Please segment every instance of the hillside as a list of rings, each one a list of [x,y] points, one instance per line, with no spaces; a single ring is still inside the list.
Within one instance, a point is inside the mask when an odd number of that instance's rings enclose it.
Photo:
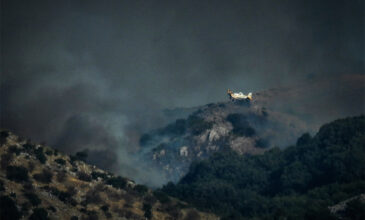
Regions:
[[[70,157],[49,147],[31,143],[7,131],[1,131],[0,146],[1,165],[0,170],[0,219],[4,220],[9,219],[13,220],[20,219],[100,219],[199,219],[217,219],[214,215],[199,212],[192,208],[189,208],[187,204],[170,197],[160,191],[152,191],[145,186],[136,184],[131,180],[109,173],[83,162],[85,155],[80,153]]]
[[[220,152],[227,149],[231,149],[239,154],[261,154],[270,147],[277,146],[284,146],[290,143],[295,143],[296,138],[306,130],[305,123],[293,116],[288,114],[276,112],[265,108],[263,100],[260,94],[255,94],[255,99],[251,102],[224,102],[197,107],[193,113],[186,117],[178,119],[174,122],[162,128],[152,131],[141,136],[140,143],[143,162],[150,161],[151,165],[156,167],[165,173],[167,181],[177,182],[187,171],[191,163],[195,161],[207,158],[216,152]]]
[[[203,210],[213,212],[227,219],[324,219],[364,219],[365,204],[362,200],[352,200],[365,192],[365,116],[359,116],[350,118],[341,119],[322,126],[317,134],[313,138],[308,134],[302,135],[297,141],[296,145],[284,149],[274,148],[267,151],[261,155],[240,155],[230,149],[215,154],[208,159],[193,163],[190,167],[189,171],[177,184],[169,183],[163,187],[163,191],[188,202]],[[354,201],[348,202],[347,209],[343,201]]]

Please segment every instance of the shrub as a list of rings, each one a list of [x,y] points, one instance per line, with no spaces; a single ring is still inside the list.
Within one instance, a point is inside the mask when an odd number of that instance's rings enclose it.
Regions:
[[[78,217],[76,216],[72,216],[70,220],[78,220]]]
[[[140,195],[144,195],[148,190],[148,189],[147,187],[143,185],[137,184],[134,188],[134,190],[140,194]]]
[[[1,131],[0,134],[0,146],[4,145],[6,143],[7,139],[8,135],[9,137],[9,132],[7,131]]]
[[[59,158],[55,160],[55,162],[61,165],[65,165],[66,163],[67,162],[63,159]]]
[[[153,195],[162,203],[166,203],[170,202],[170,199],[167,194],[159,190],[157,190],[153,192]]]
[[[62,171],[59,171],[56,176],[57,181],[61,183],[65,181],[66,177],[66,172]]]
[[[43,183],[50,183],[52,180],[53,175],[52,172],[46,169],[45,170],[44,168],[42,173],[35,174],[34,173],[33,178],[36,180]]]
[[[11,145],[13,146],[10,146],[8,150],[9,150],[10,153],[15,153],[13,154],[19,155],[21,151],[22,150],[15,145]]]
[[[47,159],[45,155],[44,156],[43,147],[40,147],[38,148],[34,151],[37,159],[43,164],[45,163]]]
[[[85,196],[85,200],[86,204],[97,204],[102,202],[102,200],[100,196],[98,191],[93,189],[92,189],[88,191]]]
[[[80,180],[90,182],[92,179],[90,175],[84,172],[81,171],[77,173],[77,175]]]
[[[29,161],[28,164],[28,171],[31,172],[34,170],[35,166],[35,164],[33,162]]]
[[[86,219],[91,220],[98,220],[98,215],[96,211],[92,210],[93,211],[87,211],[88,218]]]
[[[104,212],[107,212],[109,210],[109,206],[108,205],[104,205],[99,208]]]
[[[150,195],[148,195],[144,197],[144,202],[147,203],[151,204],[151,205],[155,204],[155,203],[157,200],[154,196]]]
[[[233,128],[232,132],[234,135],[241,136],[245,136],[250,137],[254,136],[256,132],[249,124],[245,115],[237,113],[233,114],[229,114],[226,119],[232,124]]]
[[[35,147],[35,145],[30,143],[31,142],[26,142],[28,143],[23,144],[23,148],[24,148],[26,152],[30,153],[34,151]]]
[[[198,220],[200,219],[200,215],[199,214],[196,210],[192,209],[194,210],[189,210],[186,215],[184,219],[185,220]]]
[[[16,204],[10,197],[6,196],[1,196],[0,199],[0,219],[5,220],[16,220],[20,219],[21,215],[21,214],[16,205]]]
[[[29,220],[46,220],[50,219],[48,217],[48,212],[43,208],[37,208],[33,210],[33,214],[29,217]]]
[[[23,188],[25,192],[29,192],[34,190],[34,188],[31,182],[27,182],[23,184]]]
[[[88,156],[87,150],[85,150],[83,151],[77,152],[75,155],[75,159],[77,160],[86,161],[86,160]]]
[[[53,206],[49,206],[47,209],[53,212],[56,212],[57,211],[55,207]]]
[[[127,185],[127,181],[123,178],[119,176],[118,177],[114,177],[110,178],[105,182],[110,185],[111,185],[116,188],[125,189]]]
[[[47,150],[45,153],[46,155],[51,156],[53,155],[53,152],[51,150]]]
[[[344,212],[345,219],[351,219],[358,220],[365,219],[365,203],[358,198],[357,199],[353,199],[353,200],[347,203],[346,208]]]
[[[5,191],[5,189],[3,181],[0,180],[0,192],[3,191]]]
[[[25,182],[29,180],[28,174],[28,170],[25,167],[21,166],[8,166],[6,171],[7,173],[7,178],[10,180],[18,182]]]
[[[41,202],[41,201],[37,195],[33,193],[25,193],[24,195],[29,201],[33,206],[38,206]]]
[[[205,121],[205,120],[195,115],[190,115],[187,120],[187,125],[190,130],[192,134],[197,135],[199,135],[208,129],[212,128],[213,124],[213,123]]]
[[[96,179],[100,177],[100,178],[105,179],[107,178],[107,174],[99,172],[93,171],[91,174],[92,178],[96,180]]]
[[[261,139],[256,140],[256,142],[255,146],[261,148],[265,148],[269,147],[269,142],[265,139],[259,138]]]
[[[4,169],[8,167],[13,160],[14,157],[12,153],[6,153],[2,155],[1,154],[1,159],[0,164],[2,169]]]
[[[144,217],[148,218],[146,219],[151,219],[152,217],[152,212],[151,210],[152,206],[150,205],[151,204],[145,203],[143,205],[143,210],[145,213],[144,212]]]

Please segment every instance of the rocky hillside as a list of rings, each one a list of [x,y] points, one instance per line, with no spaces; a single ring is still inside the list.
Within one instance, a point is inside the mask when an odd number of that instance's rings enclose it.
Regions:
[[[165,172],[167,180],[176,182],[186,173],[190,164],[194,161],[209,157],[215,152],[227,149],[231,149],[241,154],[261,154],[267,149],[273,146],[284,146],[290,143],[295,143],[296,137],[303,133],[306,129],[303,122],[297,118],[288,114],[280,113],[265,108],[265,103],[263,98],[258,98],[263,95],[256,94],[257,98],[250,102],[223,102],[214,104],[210,104],[200,107],[186,118],[178,119],[174,122],[162,128],[152,131],[141,136],[140,143],[143,160],[151,161],[151,165],[155,166]]]
[[[189,208],[187,204],[170,197],[160,191],[152,191],[145,186],[136,184],[131,180],[109,173],[83,162],[84,155],[80,153],[70,157],[48,147],[26,141],[7,131],[1,131],[0,163],[0,220],[11,219],[11,220],[22,219],[113,219],[217,219],[214,215],[199,212],[192,208]]]

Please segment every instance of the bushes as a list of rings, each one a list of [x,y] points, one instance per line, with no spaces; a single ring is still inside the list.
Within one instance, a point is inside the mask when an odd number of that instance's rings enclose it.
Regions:
[[[14,157],[13,154],[8,152],[9,153],[6,153],[2,155],[1,154],[1,158],[0,165],[2,169],[6,169],[10,164],[13,160]]]
[[[251,137],[255,135],[256,131],[250,126],[245,115],[236,113],[234,114],[229,114],[226,119],[232,124],[233,128],[232,132],[234,135],[241,136]]]
[[[25,182],[29,180],[28,171],[25,167],[21,166],[8,166],[6,171],[7,173],[7,177],[10,181],[11,180],[18,182]]]
[[[48,217],[48,212],[43,208],[37,208],[33,210],[33,214],[29,217],[29,220],[46,220],[50,219]]]
[[[66,177],[66,172],[62,171],[59,171],[56,176],[57,181],[61,183],[65,181]]]
[[[88,174],[84,172],[81,171],[77,173],[77,175],[80,180],[90,182],[92,179],[92,177]]]
[[[162,191],[158,190],[157,190],[153,192],[153,194],[162,204],[170,202],[170,199],[166,193]]]
[[[59,158],[55,160],[55,162],[63,166],[64,164],[65,166],[66,162],[64,159]]]
[[[0,147],[6,143],[7,139],[8,135],[9,137],[9,132],[7,131],[1,131],[0,134]]]
[[[140,194],[140,195],[144,195],[148,190],[148,189],[147,187],[143,185],[137,184],[134,188],[134,190]]]
[[[328,207],[341,201],[363,193],[365,189],[365,117],[361,116],[337,121],[322,127],[316,136],[312,138],[307,134],[299,138],[296,145],[281,150],[276,148],[267,151],[262,155],[251,155],[241,156],[233,152],[222,152],[215,154],[208,159],[193,163],[190,167],[188,172],[175,186],[172,182],[163,187],[164,192],[193,204],[201,209],[214,212],[228,219],[250,218],[265,219],[285,218],[290,219],[325,219],[330,218]],[[361,205],[354,203],[352,209],[361,210]],[[350,213],[362,213],[359,211],[350,211]],[[239,116],[231,116],[232,121],[238,121],[232,119]],[[352,219],[357,218],[353,214]]]
[[[88,156],[87,150],[82,151],[78,152],[75,154],[75,159],[78,160],[82,161],[86,161],[86,160]]]
[[[365,202],[361,201],[361,199],[357,198],[358,199],[354,199],[346,204],[346,208],[344,212],[343,213],[343,219],[350,220],[350,219],[355,220],[361,220],[365,219]]]
[[[10,153],[15,153],[13,154],[19,155],[21,151],[22,150],[15,145],[11,145],[13,146],[10,146],[8,150],[9,150]]]
[[[213,124],[212,122],[208,122],[201,118],[195,115],[190,115],[187,120],[187,125],[189,130],[190,130],[193,135],[199,135],[205,131],[212,128]]]
[[[6,196],[1,196],[0,199],[0,219],[3,220],[16,220],[20,219],[21,215],[21,214],[16,205],[16,204],[10,197]]]
[[[24,195],[29,201],[33,206],[38,206],[41,202],[41,201],[37,195],[33,193],[25,193]]]
[[[127,185],[127,183],[126,179],[123,178],[119,176],[117,177],[113,177],[109,178],[106,182],[107,184],[111,185],[116,188],[125,189]]]
[[[150,204],[146,203],[143,204],[144,217],[148,219],[151,219],[152,217],[152,210],[151,212],[152,206]]]
[[[43,169],[42,173],[35,174],[34,173],[33,178],[36,180],[43,183],[50,183],[52,180],[53,174],[51,173],[52,172],[46,169]]]
[[[43,164],[45,163],[47,159],[45,155],[44,156],[43,147],[38,147],[34,152],[37,159]]]
[[[102,200],[99,194],[99,191],[95,190],[96,189],[92,189],[88,191],[85,196],[85,200],[86,204],[98,204],[102,202]]]
[[[106,179],[107,178],[107,174],[105,173],[103,173],[94,171],[91,173],[91,177],[95,180],[96,180],[100,177],[102,179]]]

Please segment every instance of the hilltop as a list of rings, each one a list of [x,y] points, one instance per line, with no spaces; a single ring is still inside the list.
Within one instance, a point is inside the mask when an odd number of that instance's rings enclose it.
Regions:
[[[220,152],[229,149],[234,151],[241,155],[246,154],[254,155],[263,153],[268,149],[275,146],[284,146],[291,143],[295,143],[296,138],[307,130],[304,122],[292,115],[275,111],[265,108],[264,95],[259,94],[255,94],[252,102],[222,102],[209,104],[195,108],[193,112],[161,128],[143,134],[140,139],[140,144],[141,148],[140,153],[144,162],[149,161],[151,165],[164,172],[166,177],[166,181],[171,181],[176,182],[187,172],[189,167],[192,162],[207,158],[216,152]]]
[[[29,219],[137,219],[217,219],[214,215],[197,211],[193,208],[189,208],[188,204],[168,196],[160,191],[154,191],[129,179],[110,173],[84,162],[85,155],[81,152],[73,156],[68,156],[47,146],[32,143],[7,131],[1,131],[0,150],[1,163],[0,170],[0,219],[6,220]]]

